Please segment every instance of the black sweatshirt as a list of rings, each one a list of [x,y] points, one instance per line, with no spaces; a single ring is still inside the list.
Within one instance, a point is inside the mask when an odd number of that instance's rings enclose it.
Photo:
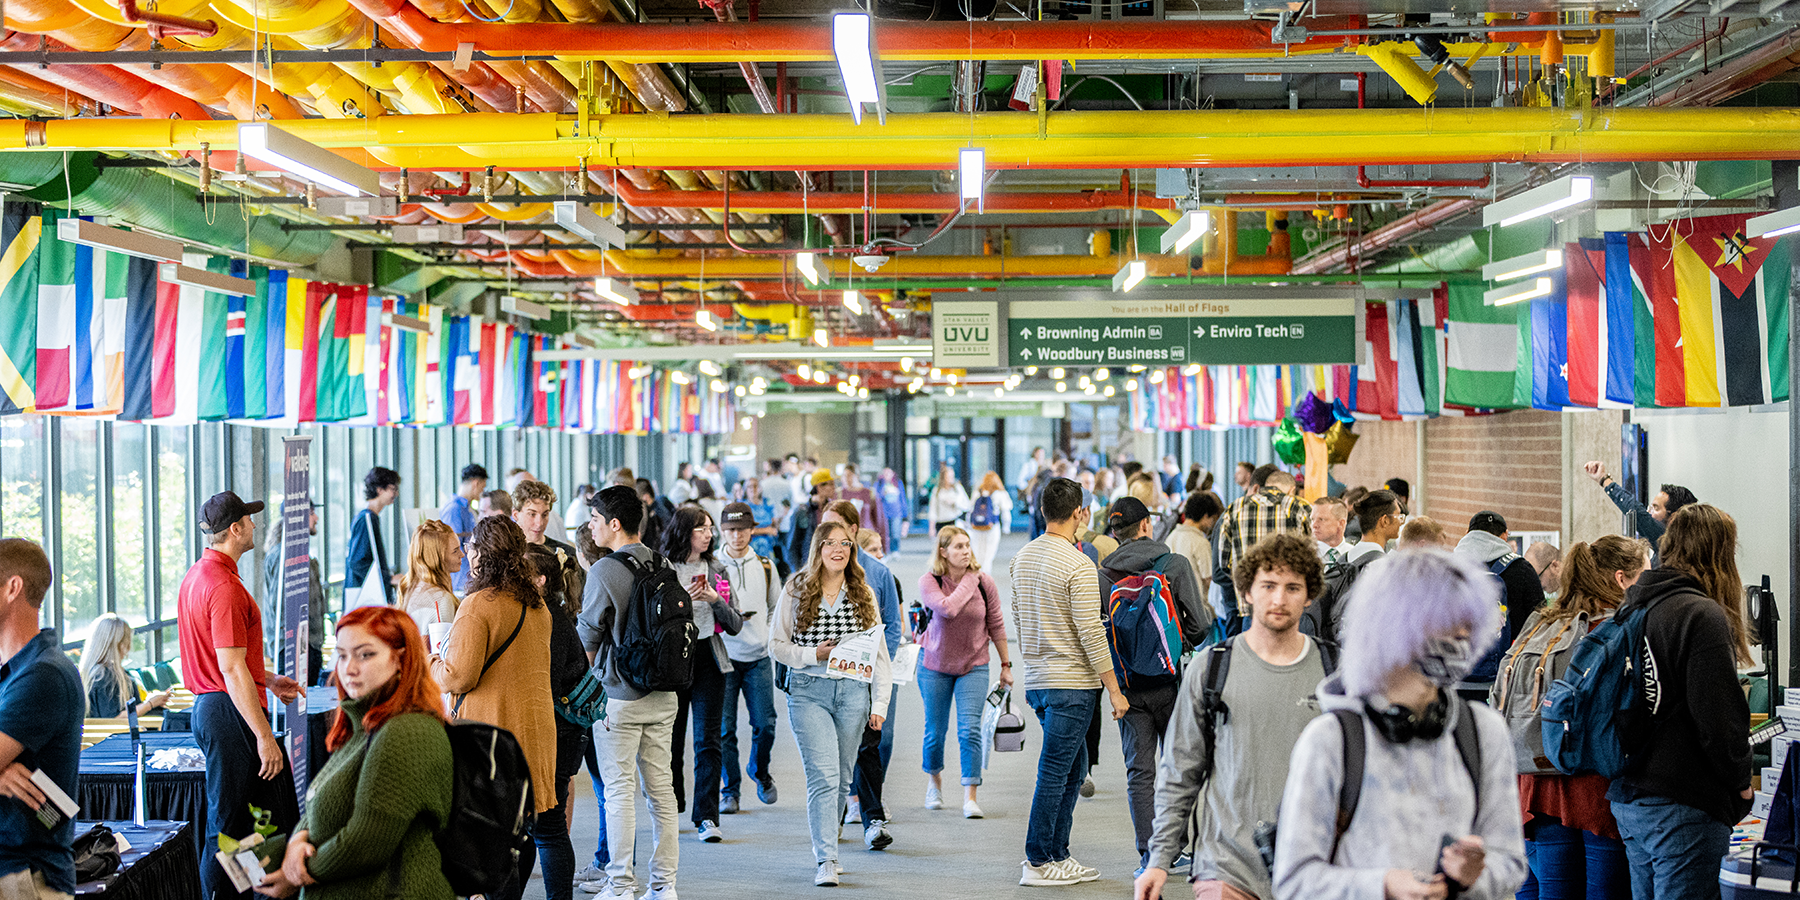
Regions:
[[[1752,802],[1740,793],[1750,786],[1752,762],[1748,703],[1738,681],[1735,645],[1726,615],[1692,577],[1669,568],[1647,570],[1627,595],[1627,606],[1656,600],[1646,619],[1642,666],[1643,690],[1626,737],[1626,749],[1635,755],[1624,774],[1613,782],[1607,799],[1621,803],[1652,796],[1666,798],[1701,811],[1722,824],[1736,824],[1749,810]]]

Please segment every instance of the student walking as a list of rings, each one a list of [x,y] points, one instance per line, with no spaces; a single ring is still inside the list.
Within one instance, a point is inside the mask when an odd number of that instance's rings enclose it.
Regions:
[[[755,783],[758,800],[767,805],[776,802],[778,794],[770,769],[770,759],[775,738],[776,716],[773,700],[773,664],[768,653],[769,625],[776,596],[774,564],[767,556],[755,552],[753,533],[760,526],[751,506],[740,502],[725,506],[721,522],[725,543],[718,557],[729,579],[731,597],[741,616],[742,626],[737,634],[721,636],[734,670],[725,675],[722,719],[721,766],[724,775],[719,808],[722,815],[739,812],[741,785],[745,774]],[[737,736],[738,702],[741,696],[752,725],[747,764],[741,769]]]
[[[931,616],[916,638],[921,648],[916,677],[925,708],[923,767],[929,779],[923,806],[930,810],[941,809],[945,738],[952,701],[956,708],[956,730],[963,794],[962,812],[965,818],[983,818],[976,791],[982,782],[981,718],[989,685],[990,644],[1000,659],[999,684],[1010,688],[1014,681],[1002,609],[1004,603],[992,578],[978,563],[968,533],[954,525],[940,529],[926,575],[919,580],[920,599]]]
[[[337,626],[336,676],[339,707],[325,742],[331,755],[322,770],[313,776],[306,812],[289,839],[281,866],[267,875],[258,893],[281,899],[303,891],[310,900],[356,900],[378,894],[409,900],[449,900],[455,895],[442,871],[442,861],[434,836],[447,821],[452,804],[452,758],[440,688],[427,671],[426,647],[411,619],[402,611],[386,607],[361,607],[346,613]]]
[[[1002,536],[1010,531],[1013,502],[998,473],[990,470],[984,475],[970,506],[967,518],[969,536],[975,555],[975,561],[980,569],[987,570],[992,568]]]
[[[1294,749],[1279,814],[1273,876],[1277,900],[1336,900],[1380,896],[1402,900],[1438,900],[1452,894],[1472,900],[1502,900],[1519,888],[1525,873],[1514,757],[1505,721],[1487,705],[1462,700],[1453,689],[1481,657],[1499,629],[1499,584],[1480,564],[1439,550],[1410,550],[1390,555],[1370,568],[1352,588],[1343,626],[1344,650],[1339,671],[1320,684],[1319,701],[1325,712],[1305,727]]]
[[[1075,861],[1069,847],[1074,809],[1088,769],[1087,729],[1101,688],[1105,688],[1115,720],[1129,712],[1129,703],[1119,689],[1100,616],[1100,595],[1093,564],[1075,545],[1089,515],[1078,483],[1060,477],[1049,480],[1041,497],[1047,532],[1026,545],[1010,564],[1021,659],[1025,665],[1026,700],[1038,717],[1044,736],[1029,819],[1020,884],[1030,886],[1070,885],[1098,879],[1098,870]]]
[[[349,527],[347,545],[344,585],[344,601],[346,609],[362,606],[391,605],[394,598],[394,588],[386,547],[382,541],[379,514],[397,500],[401,478],[393,469],[377,466],[370,469],[364,479],[364,508],[358,510]]]
[[[1633,900],[1719,897],[1718,864],[1729,845],[1731,827],[1750,810],[1752,761],[1747,703],[1736,670],[1752,661],[1742,609],[1743,590],[1735,559],[1738,542],[1735,520],[1711,504],[1690,504],[1669,517],[1661,545],[1661,565],[1644,573],[1626,593],[1626,606],[1645,607],[1641,694],[1625,743],[1627,766],[1607,793],[1630,862]]]
[[[935,533],[946,525],[954,524],[957,520],[970,511],[972,504],[967,490],[957,479],[954,469],[946,463],[940,467],[935,486],[931,489],[928,506],[929,518]]]
[[[856,756],[865,728],[879,730],[888,711],[891,681],[887,647],[880,634],[882,622],[873,594],[856,559],[858,550],[853,528],[834,521],[819,524],[807,565],[786,585],[774,615],[769,646],[772,657],[788,666],[788,714],[806,774],[808,823],[816,869],[814,883],[822,887],[839,885],[838,843]],[[873,655],[866,675],[826,665],[840,642],[861,636]]]
[[[717,586],[727,575],[713,553],[714,529],[711,514],[699,506],[679,507],[664,537],[663,552],[675,571],[677,580],[689,593],[694,624],[699,638],[692,659],[692,681],[685,691],[677,691],[678,707],[673,729],[678,739],[686,733],[691,714],[694,763],[694,791],[690,816],[703,843],[717,843],[723,840],[719,822],[725,671],[733,667],[721,637],[740,633],[743,620],[732,602],[718,593]],[[678,810],[682,809],[684,797],[682,754],[674,753],[671,762]],[[704,478],[698,484],[710,484]]]
[[[1319,707],[1313,695],[1320,680],[1331,670],[1320,647],[1298,629],[1307,601],[1323,587],[1322,568],[1308,541],[1296,535],[1275,535],[1240,557],[1234,583],[1244,585],[1251,623],[1242,634],[1212,648],[1187,667],[1166,737],[1156,785],[1154,826],[1146,866],[1135,883],[1135,900],[1156,900],[1180,856],[1189,854],[1196,898],[1203,900],[1269,900],[1275,893],[1257,842],[1258,823],[1276,821],[1293,746]]]

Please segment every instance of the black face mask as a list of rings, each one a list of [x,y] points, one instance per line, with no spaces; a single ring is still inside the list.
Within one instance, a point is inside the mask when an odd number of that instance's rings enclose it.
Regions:
[[[1433,740],[1443,736],[1447,724],[1449,705],[1444,693],[1440,688],[1436,697],[1421,714],[1416,714],[1409,708],[1391,703],[1382,708],[1377,708],[1376,702],[1386,703],[1385,698],[1371,698],[1371,702],[1365,702],[1365,715],[1380,735],[1390,743],[1403,744],[1415,739]]]

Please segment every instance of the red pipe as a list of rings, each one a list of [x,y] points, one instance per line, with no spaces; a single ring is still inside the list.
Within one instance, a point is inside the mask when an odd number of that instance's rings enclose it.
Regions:
[[[1463,187],[1484,188],[1490,185],[1491,174],[1478,179],[1434,179],[1412,180],[1382,180],[1367,178],[1365,166],[1359,165],[1357,169],[1357,184],[1364,189],[1377,188],[1453,187]]]
[[[560,53],[637,61],[652,47],[662,62],[820,61],[833,59],[830,23],[797,22],[679,23],[593,23],[449,24],[438,22],[404,0],[350,0],[351,4],[422,50],[453,53],[461,43],[472,43],[476,50],[501,54]],[[884,20],[877,33],[880,51],[890,59],[964,59],[973,53],[1004,54],[1005,59],[1056,59],[1074,55],[1070,51],[1095,51],[1124,58],[1205,56],[1209,52],[1273,51],[1272,23],[1263,21],[1055,22],[940,22]],[[1322,30],[1359,27],[1362,17],[1319,17],[1307,21]],[[1288,48],[1336,48],[1348,42],[1342,38],[1319,38],[1292,44]]]
[[[210,38],[218,33],[218,24],[211,20],[198,20],[139,10],[135,0],[118,0],[118,5],[124,18],[130,22],[145,22],[152,38],[159,40],[166,35],[193,35]]]
[[[1291,270],[1292,274],[1321,274],[1347,264],[1354,258],[1361,258],[1403,241],[1413,235],[1472,212],[1486,203],[1485,199],[1467,198],[1440,202],[1399,219],[1339,248],[1310,255],[1296,263]]]
[[[1141,196],[1134,201],[1129,191],[1096,190],[1077,192],[1039,192],[989,193],[983,202],[989,211],[1028,210],[1089,211],[1126,209],[1175,210],[1175,201]],[[736,207],[789,213],[863,210],[866,205],[864,192],[731,191],[731,201]],[[652,190],[620,181],[615,190],[621,201],[631,207],[697,208],[722,209],[726,203],[724,191]],[[877,193],[874,204],[883,211],[906,209],[954,214],[960,202],[956,194],[931,192]]]

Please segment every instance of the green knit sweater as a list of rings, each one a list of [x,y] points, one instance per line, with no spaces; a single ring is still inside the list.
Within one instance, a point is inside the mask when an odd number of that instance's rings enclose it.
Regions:
[[[380,900],[391,896],[409,900],[451,900],[454,895],[441,870],[441,859],[433,834],[447,818],[452,804],[452,753],[443,724],[427,714],[406,713],[388,720],[371,735],[361,726],[366,703],[347,699],[342,706],[354,727],[351,739],[336,751],[311,783],[305,814],[297,828],[307,830],[316,851],[307,866],[316,883],[304,889],[303,900]]]

